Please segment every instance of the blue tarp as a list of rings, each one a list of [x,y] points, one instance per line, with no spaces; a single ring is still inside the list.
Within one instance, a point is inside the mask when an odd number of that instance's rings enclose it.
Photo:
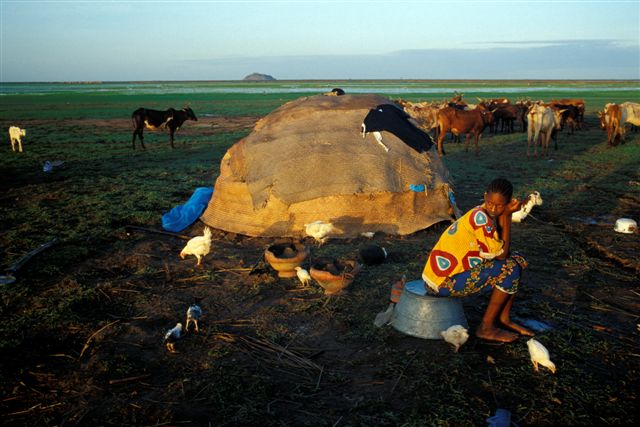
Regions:
[[[185,204],[176,206],[170,211],[162,215],[162,225],[163,229],[173,232],[180,232],[195,222],[200,216],[206,207],[213,194],[213,187],[197,187],[193,194]]]
[[[415,192],[421,192],[425,191],[425,185],[421,184],[415,185],[417,184],[410,184],[409,186],[410,190],[411,190]]]

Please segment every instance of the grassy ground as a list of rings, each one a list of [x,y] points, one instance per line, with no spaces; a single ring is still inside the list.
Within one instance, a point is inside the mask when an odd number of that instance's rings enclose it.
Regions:
[[[212,186],[225,150],[249,132],[257,119],[298,94],[151,95],[144,97],[61,95],[3,98],[0,127],[19,124],[28,129],[24,154],[15,155],[5,148],[0,156],[0,249],[4,268],[35,247],[57,236],[62,242],[30,261],[13,284],[0,287],[0,397],[1,424],[11,425],[345,425],[480,425],[499,408],[507,408],[518,425],[637,425],[639,263],[640,235],[613,234],[611,222],[622,215],[640,220],[640,135],[631,133],[626,144],[608,150],[593,113],[608,101],[623,101],[625,93],[605,94],[586,92],[589,129],[559,136],[559,149],[546,159],[527,159],[525,134],[484,136],[478,158],[461,145],[448,144],[445,162],[453,177],[460,206],[464,211],[478,203],[483,185],[499,174],[514,181],[517,197],[538,189],[546,201],[525,222],[514,227],[513,246],[531,261],[514,311],[520,316],[549,322],[555,329],[540,336],[558,367],[557,375],[532,370],[524,340],[508,345],[493,345],[471,338],[457,355],[443,342],[409,338],[390,328],[375,329],[372,318],[386,307],[390,282],[402,274],[418,278],[430,249],[446,226],[442,224],[406,237],[375,236],[390,252],[388,263],[364,269],[344,295],[327,298],[316,285],[305,289],[293,280],[279,279],[267,268],[248,274],[272,241],[215,231],[214,248],[201,270],[177,256],[185,241],[166,235],[125,232],[127,224],[159,229],[160,215],[186,200],[196,186]],[[187,123],[178,132],[175,151],[169,148],[167,134],[149,134],[146,151],[131,149],[129,114],[140,105],[162,108],[190,103],[201,120]],[[163,333],[183,317],[187,305],[198,300],[205,310],[201,334],[189,334],[177,344],[179,354],[168,354],[162,344]],[[332,240],[312,254],[354,259],[363,240]],[[486,295],[465,299],[465,311],[471,327],[477,325],[486,305]],[[65,160],[65,169],[42,173],[44,160]],[[412,94],[408,99],[441,99],[431,94]],[[199,235],[203,226],[199,222],[183,233]],[[568,95],[552,88],[542,98]]]

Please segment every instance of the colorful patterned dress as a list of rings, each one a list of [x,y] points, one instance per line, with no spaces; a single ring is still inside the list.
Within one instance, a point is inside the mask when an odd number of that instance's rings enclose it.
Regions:
[[[503,261],[493,258],[502,252],[504,242],[499,238],[495,224],[482,206],[477,206],[453,223],[442,235],[430,254],[422,274],[427,290],[433,295],[459,297],[478,292],[487,287],[496,287],[502,291],[511,294],[516,293],[520,280],[521,271],[527,266],[527,262],[521,255],[513,254]]]

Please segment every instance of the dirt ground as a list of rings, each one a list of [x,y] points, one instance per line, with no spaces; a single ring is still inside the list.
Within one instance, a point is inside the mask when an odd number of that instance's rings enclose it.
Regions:
[[[215,230],[212,250],[198,269],[192,256],[183,261],[177,256],[186,241],[183,237],[123,228],[124,224],[114,224],[111,242],[92,249],[86,260],[52,277],[29,268],[19,280],[28,281],[36,292],[3,298],[2,322],[14,322],[19,312],[66,304],[74,318],[45,318],[13,338],[15,345],[2,351],[3,392],[0,404],[3,425],[179,425],[479,425],[498,408],[508,408],[519,425],[562,425],[633,424],[637,422],[638,327],[640,234],[624,235],[611,232],[615,218],[640,213],[640,171],[629,177],[628,192],[617,193],[604,186],[590,186],[590,201],[611,200],[615,206],[606,217],[593,217],[580,205],[559,204],[534,208],[532,217],[514,227],[513,246],[525,253],[531,264],[514,310],[519,317],[548,322],[554,330],[540,335],[558,366],[558,375],[532,371],[523,338],[511,345],[486,343],[472,337],[457,355],[446,343],[408,337],[388,326],[378,329],[372,325],[375,314],[387,308],[390,283],[403,274],[418,277],[430,249],[448,224],[443,223],[409,236],[377,235],[371,239],[331,240],[320,248],[307,238],[302,241],[311,247],[313,257],[357,259],[359,246],[373,242],[386,247],[391,255],[383,265],[366,267],[347,290],[338,296],[325,296],[316,283],[305,288],[295,279],[281,279],[262,260],[265,248],[274,243],[274,239],[253,238]],[[205,310],[199,333],[189,332],[176,344],[177,353],[171,355],[163,345],[163,334],[178,322],[184,323],[186,308],[196,302]],[[187,133],[247,130],[258,117],[210,117],[190,125]],[[469,209],[479,197],[477,184],[454,172],[456,195],[463,210]],[[486,305],[486,294],[464,299],[465,314],[472,329],[477,325]],[[180,234],[190,237],[203,233],[200,221]],[[515,161],[506,166],[505,176],[514,175],[520,170]],[[115,121],[93,122],[89,126],[113,126]],[[116,126],[127,126],[127,121],[117,121]],[[72,125],[88,126],[84,120]]]

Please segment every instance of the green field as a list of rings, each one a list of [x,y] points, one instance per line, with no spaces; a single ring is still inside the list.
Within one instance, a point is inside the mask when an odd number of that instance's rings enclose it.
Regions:
[[[628,132],[626,144],[610,149],[594,115],[605,103],[640,100],[640,82],[450,82],[346,81],[251,83],[240,82],[53,84],[0,84],[0,126],[4,131],[0,168],[0,257],[3,269],[40,244],[58,237],[60,244],[33,259],[21,270],[16,283],[0,286],[0,415],[5,425],[375,425],[480,425],[499,408],[509,409],[517,425],[637,425],[640,335],[638,331],[640,234],[620,235],[611,231],[614,218],[630,217],[640,222],[640,133]],[[545,200],[524,223],[514,226],[513,248],[526,254],[530,264],[514,309],[518,315],[551,323],[555,328],[538,338],[548,347],[559,373],[533,372],[523,338],[511,345],[490,345],[472,337],[457,355],[443,342],[408,338],[391,328],[375,329],[372,318],[386,307],[390,282],[401,275],[418,278],[430,250],[447,224],[440,224],[409,236],[376,236],[392,255],[387,263],[364,270],[344,295],[327,299],[316,285],[305,289],[296,281],[277,278],[272,270],[248,275],[272,239],[251,238],[216,230],[213,250],[201,270],[177,256],[185,242],[172,236],[125,232],[125,224],[160,229],[161,215],[187,199],[196,187],[214,185],[225,150],[250,132],[255,121],[289,100],[324,92],[336,86],[355,93],[371,92],[414,101],[446,99],[458,91],[471,103],[478,97],[582,98],[587,104],[587,129],[559,135],[559,149],[548,158],[526,158],[526,133],[483,135],[479,157],[450,142],[444,162],[453,177],[458,203],[464,211],[476,205],[486,183],[499,174],[512,180],[519,198],[537,189]],[[171,149],[165,133],[146,133],[147,150],[131,150],[131,112],[141,106],[162,109],[190,105],[200,120],[186,123],[176,134],[176,150]],[[180,353],[170,356],[162,345],[162,334],[184,316],[185,307],[196,299],[204,306],[203,332],[178,342]],[[331,240],[313,255],[355,259],[364,239]],[[24,154],[11,153],[6,129],[13,124],[27,129]],[[465,312],[472,328],[478,323],[488,298],[480,296],[464,300]],[[41,167],[46,160],[64,160],[64,168],[46,174]],[[182,232],[189,235],[201,234],[201,222]]]

